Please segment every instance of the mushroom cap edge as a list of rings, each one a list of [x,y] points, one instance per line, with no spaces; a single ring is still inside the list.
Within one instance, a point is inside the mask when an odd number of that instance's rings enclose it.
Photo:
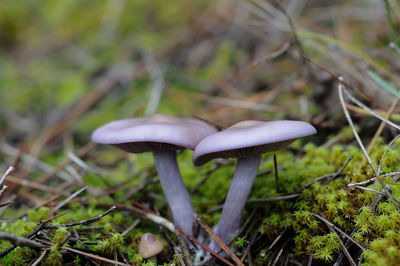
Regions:
[[[197,167],[215,158],[237,158],[244,157],[251,153],[258,155],[263,153],[280,149],[289,144],[298,138],[315,134],[317,130],[310,124],[303,121],[283,120],[266,122],[262,121],[242,121],[222,131],[212,134],[208,136],[198,143],[194,151],[193,162]],[[239,123],[249,123],[249,126],[240,126]]]
[[[170,149],[187,148],[193,150],[198,143],[205,137],[217,131],[204,122],[185,118],[178,118],[162,115],[163,117],[167,117],[173,119],[173,123],[160,121],[150,122],[151,117],[139,118],[132,118],[113,121],[102,126],[95,130],[91,136],[92,141],[103,144],[110,144],[134,153],[139,153],[151,150],[152,146],[161,146],[166,143]],[[137,151],[133,148],[136,142],[140,145]],[[154,145],[142,145],[145,143],[154,143]]]

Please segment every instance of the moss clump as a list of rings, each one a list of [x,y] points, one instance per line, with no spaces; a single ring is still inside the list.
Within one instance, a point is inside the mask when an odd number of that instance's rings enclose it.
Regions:
[[[29,210],[28,213],[28,220],[32,221],[33,222],[37,223],[43,220],[45,220],[49,218],[49,209],[46,207],[41,207],[37,210]]]
[[[387,230],[383,238],[376,239],[371,242],[369,249],[365,252],[363,254],[365,261],[364,265],[373,265],[384,266],[397,265],[400,260],[400,232],[392,230]]]
[[[328,262],[332,262],[334,258],[333,255],[337,253],[340,249],[340,244],[339,246],[338,238],[339,236],[335,233],[330,233],[320,236],[316,236],[311,239],[310,244],[311,244],[308,248],[308,249],[310,253],[315,251],[314,256],[317,259],[324,260],[322,261]]]
[[[337,145],[330,149],[308,145],[305,148],[305,155],[298,159],[281,161],[279,173],[281,190],[293,193],[299,188],[318,177],[334,172],[341,168],[348,158],[353,158],[339,176],[332,180],[325,179],[312,185],[302,191],[300,196],[295,202],[276,202],[264,204],[262,207],[266,216],[260,229],[260,233],[266,235],[267,239],[273,239],[286,229],[294,233],[293,242],[294,246],[293,251],[295,256],[306,262],[306,258],[313,252],[315,260],[327,263],[335,260],[341,250],[336,234],[330,232],[325,223],[311,214],[313,213],[321,215],[350,235],[353,231],[353,238],[368,250],[364,254],[366,262],[373,264],[378,263],[377,257],[385,257],[384,261],[392,259],[399,262],[398,257],[386,255],[400,248],[400,244],[393,233],[400,229],[400,214],[389,199],[382,199],[373,211],[369,206],[374,198],[374,193],[355,188],[349,188],[347,184],[363,181],[374,177],[369,165],[362,165],[363,156],[359,149],[352,147],[346,149]],[[387,147],[379,140],[379,145],[375,146],[371,153],[371,158],[374,164],[378,165],[381,160],[382,173],[398,170],[400,163],[400,152],[399,148],[393,148],[382,158],[383,154]],[[274,177],[272,173],[262,180],[257,180],[258,184],[253,189],[252,195],[263,193],[262,197],[274,197],[280,194],[274,189]],[[392,186],[391,193],[397,199],[400,195],[400,186]],[[264,165],[272,166],[269,159]],[[375,185],[371,184],[368,188],[375,189]],[[382,190],[381,186],[377,185],[378,191]],[[385,157],[390,154],[390,158]]]
[[[44,263],[44,265],[53,266],[53,265],[55,266],[62,265],[63,263],[62,259],[62,255],[59,250],[59,246],[55,245],[52,245],[50,249],[50,253],[47,257]]]
[[[37,256],[37,252],[28,247],[18,247],[4,257],[0,259],[0,263],[3,265],[16,265],[18,266],[27,265],[31,258]]]
[[[97,247],[99,251],[107,255],[112,255],[114,252],[116,248],[118,248],[122,251],[124,251],[125,250],[124,245],[124,240],[122,235],[118,233],[113,233],[110,238],[100,242]]]
[[[45,261],[44,265],[61,265],[63,264],[62,255],[60,252],[60,250],[69,232],[67,228],[63,227],[59,227],[56,231],[53,240],[53,244],[50,249],[50,253]]]

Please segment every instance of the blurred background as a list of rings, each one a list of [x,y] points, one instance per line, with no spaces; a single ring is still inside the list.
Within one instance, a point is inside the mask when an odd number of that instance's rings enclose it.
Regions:
[[[286,118],[307,120],[329,135],[344,126],[337,122],[343,117],[338,108],[335,80],[327,73],[301,57],[300,52],[340,76],[372,100],[372,104],[384,110],[390,106],[393,96],[377,84],[367,72],[371,71],[392,83],[399,81],[399,53],[389,45],[393,38],[383,1],[199,1],[128,1],[120,0],[98,1],[25,1],[5,1],[0,8],[0,120],[2,141],[21,148],[41,150],[41,146],[69,139],[73,142],[86,142],[93,129],[111,120],[160,112],[183,116],[195,115],[226,126],[246,118],[269,120]],[[393,20],[398,21],[400,14],[399,1],[390,1]],[[327,136],[322,134],[320,142]]]

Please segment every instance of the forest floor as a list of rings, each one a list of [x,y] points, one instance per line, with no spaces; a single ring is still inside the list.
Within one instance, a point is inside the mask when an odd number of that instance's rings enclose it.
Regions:
[[[6,265],[336,265],[399,265],[400,261],[400,152],[397,139],[400,128],[400,3],[396,0],[370,1],[265,1],[261,0],[217,1],[129,1],[121,0],[71,1],[8,1],[0,6],[0,233],[0,263]],[[149,116],[156,113],[202,120],[224,129],[242,120],[303,120],[315,126],[318,134],[297,140],[285,149],[263,155],[260,168],[245,208],[240,230],[224,254],[208,254],[207,242],[216,238],[212,231],[219,219],[235,168],[235,160],[214,160],[201,167],[192,165],[192,150],[178,152],[178,164],[198,217],[195,223],[201,244],[192,245],[196,238],[186,236],[175,227],[150,153],[132,154],[104,145],[91,142],[90,137],[95,129],[113,120]],[[137,252],[140,239],[144,233],[152,233],[163,242],[164,250],[153,259],[145,259]]]

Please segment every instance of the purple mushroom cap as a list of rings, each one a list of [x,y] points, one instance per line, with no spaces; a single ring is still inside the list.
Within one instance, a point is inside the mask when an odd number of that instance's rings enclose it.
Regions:
[[[307,122],[286,120],[269,122],[248,120],[240,122],[224,130],[211,135],[201,141],[196,147],[193,157],[193,162],[197,167],[215,158],[241,158],[249,156],[259,155],[264,153],[281,149],[298,138],[314,134],[316,133],[316,129]]]
[[[146,118],[135,118],[119,120],[111,122],[95,130],[92,135],[92,140],[97,143],[114,145],[122,149],[132,153],[141,153],[156,150],[154,149],[169,150],[177,150],[186,148],[193,150],[197,144],[205,137],[217,131],[203,122],[195,120],[183,118],[177,118],[162,114],[157,114]]]
[[[125,119],[111,122],[95,130],[92,135],[92,140],[97,143],[108,144],[112,145],[129,152],[134,153],[152,152],[154,157],[155,166],[157,170],[163,190],[172,212],[175,224],[188,234],[192,235],[192,224],[194,217],[194,209],[190,199],[190,196],[183,182],[176,159],[176,150],[180,150],[186,148],[193,150],[198,143],[205,137],[217,131],[204,122],[183,118],[177,118],[162,114],[156,114],[152,116],[144,118],[139,118]]]
[[[222,131],[210,135],[202,140],[196,147],[193,157],[193,163],[198,166],[203,164],[215,158],[237,158],[236,168],[228,194],[226,198],[220,219],[216,227],[216,232],[220,239],[226,243],[230,242],[233,236],[240,229],[240,222],[243,210],[259,167],[261,156],[264,153],[281,149],[298,138],[317,133],[316,129],[311,125],[305,122],[299,121],[287,121],[289,120],[267,122],[250,120],[240,122]],[[220,248],[214,240],[210,244],[210,248],[217,252]]]

